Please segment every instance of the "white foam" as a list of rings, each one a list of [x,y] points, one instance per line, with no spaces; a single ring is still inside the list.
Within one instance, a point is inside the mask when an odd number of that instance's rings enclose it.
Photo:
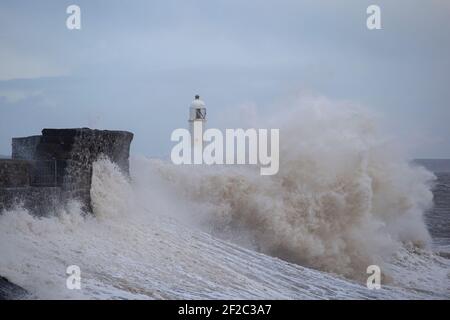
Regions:
[[[95,164],[91,194],[95,216],[84,216],[76,202],[72,202],[49,217],[40,219],[19,208],[0,214],[0,275],[21,286],[39,298],[232,298],[314,299],[319,298],[449,298],[448,260],[435,256],[429,249],[429,237],[422,216],[432,200],[429,184],[434,176],[423,169],[411,167],[379,138],[370,119],[361,110],[320,99],[302,101],[281,118],[270,120],[281,128],[280,174],[272,177],[261,177],[254,167],[191,166],[179,167],[163,161],[136,157],[131,161],[132,177],[131,184],[110,161],[103,159]],[[381,291],[372,291],[363,286],[367,264],[380,263],[385,281]],[[70,265],[79,265],[82,272],[82,291],[67,290],[65,269]]]

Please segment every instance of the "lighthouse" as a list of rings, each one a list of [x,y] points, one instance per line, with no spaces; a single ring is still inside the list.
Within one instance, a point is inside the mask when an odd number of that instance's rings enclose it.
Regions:
[[[199,95],[196,95],[190,106],[189,119],[189,124],[191,139],[191,146],[193,150],[194,159],[194,163],[198,163],[202,159],[203,147],[203,134],[204,128],[206,124],[206,107],[205,103],[201,100]]]

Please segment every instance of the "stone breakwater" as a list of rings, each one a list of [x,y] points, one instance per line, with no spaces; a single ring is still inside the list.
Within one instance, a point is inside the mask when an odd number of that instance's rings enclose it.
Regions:
[[[20,204],[37,215],[46,215],[51,209],[70,199],[75,199],[81,201],[84,211],[91,212],[91,206],[90,191],[92,175],[92,164],[101,156],[107,157],[116,164],[127,174],[129,173],[129,157],[130,145],[134,135],[130,132],[124,131],[96,130],[85,128],[77,128],[73,129],[42,129],[42,135],[16,138],[12,138],[12,154],[11,159],[0,159],[0,211]]]
[[[21,287],[14,284],[9,281],[5,278],[1,276],[0,277],[0,300],[4,300],[17,299],[25,298],[28,294],[26,290]]]

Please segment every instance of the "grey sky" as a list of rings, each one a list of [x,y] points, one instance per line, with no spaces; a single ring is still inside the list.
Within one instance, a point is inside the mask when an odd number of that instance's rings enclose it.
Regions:
[[[171,150],[170,134],[174,128],[186,126],[188,106],[194,94],[200,93],[207,102],[209,119],[219,126],[243,104],[252,104],[263,110],[301,90],[311,91],[335,99],[345,99],[368,106],[383,115],[384,127],[405,145],[411,157],[450,157],[450,2],[408,0],[388,1],[342,0],[336,1],[214,0],[114,1],[110,0],[50,1],[6,1],[0,2],[0,154],[10,154],[10,137],[37,134],[44,127],[76,127],[85,126],[109,129],[126,129],[134,132],[133,152],[156,156],[166,155]],[[370,31],[366,28],[366,7],[371,4],[379,4],[382,10],[382,30]],[[66,9],[71,3],[81,6],[82,31],[71,31],[66,28]]]

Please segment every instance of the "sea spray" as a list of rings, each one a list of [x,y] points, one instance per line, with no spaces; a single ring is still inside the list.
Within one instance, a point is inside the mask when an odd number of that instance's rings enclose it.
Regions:
[[[413,167],[376,131],[376,124],[364,109],[343,103],[335,103],[323,98],[302,98],[293,107],[284,109],[281,116],[268,118],[265,123],[280,128],[280,173],[270,177],[260,177],[253,167],[220,166],[202,167],[188,165],[180,167],[156,160],[135,159],[132,166],[134,179],[137,185],[145,185],[145,179],[153,180],[157,176],[161,186],[170,192],[165,192],[165,201],[184,203],[184,209],[176,213],[184,219],[190,219],[206,230],[217,236],[289,261],[363,280],[368,264],[382,264],[401,247],[407,243],[423,247],[429,243],[430,238],[423,219],[423,213],[433,205],[430,185],[435,176],[422,168]]]
[[[261,177],[257,168],[242,166],[176,166],[161,160],[134,157],[131,162],[132,180],[127,179],[114,164],[103,158],[94,164],[91,194],[95,215],[86,215],[75,202],[43,218],[36,218],[20,207],[0,214],[0,275],[21,286],[37,298],[244,298],[401,298],[448,297],[448,263],[439,260],[425,248],[430,239],[421,217],[432,201],[429,185],[434,176],[422,168],[412,167],[379,137],[370,118],[361,110],[322,99],[300,101],[300,106],[285,110],[285,118],[269,120],[280,124],[281,166],[277,176]],[[367,264],[380,263],[383,274],[388,274],[401,288],[393,288],[382,283],[382,290],[370,291],[364,285],[302,266],[335,272],[353,279],[364,280]],[[81,271],[81,290],[67,290],[66,285],[66,267],[77,264]],[[291,264],[260,253],[267,254],[298,263]],[[429,271],[427,278],[420,276]]]
[[[106,160],[101,160],[94,165],[93,199],[96,216],[85,215],[75,203],[45,218],[34,217],[25,210],[18,208],[3,213],[0,217],[0,274],[30,292],[32,297],[43,299],[78,299],[82,298],[109,299],[163,299],[167,298],[204,299],[259,299],[388,298],[420,299],[447,297],[448,291],[435,290],[440,286],[446,290],[446,272],[448,265],[441,266],[425,256],[419,259],[407,251],[407,259],[402,259],[403,265],[397,264],[392,274],[401,278],[410,274],[416,281],[403,280],[409,289],[384,285],[381,290],[369,290],[363,285],[315,270],[292,264],[220,240],[198,230],[201,215],[191,215],[183,219],[183,215],[191,213],[197,205],[192,201],[186,202],[180,194],[171,194],[162,182],[174,178],[162,173],[163,162],[142,160],[133,162],[140,171],[146,187],[134,180],[131,185],[114,164]],[[81,290],[69,290],[66,286],[67,266],[78,265],[81,271]],[[426,269],[416,270],[417,261],[425,262],[430,275],[425,280],[417,275]],[[145,173],[151,173],[152,181]],[[211,209],[218,207],[210,203]],[[167,202],[168,196],[173,202]]]

